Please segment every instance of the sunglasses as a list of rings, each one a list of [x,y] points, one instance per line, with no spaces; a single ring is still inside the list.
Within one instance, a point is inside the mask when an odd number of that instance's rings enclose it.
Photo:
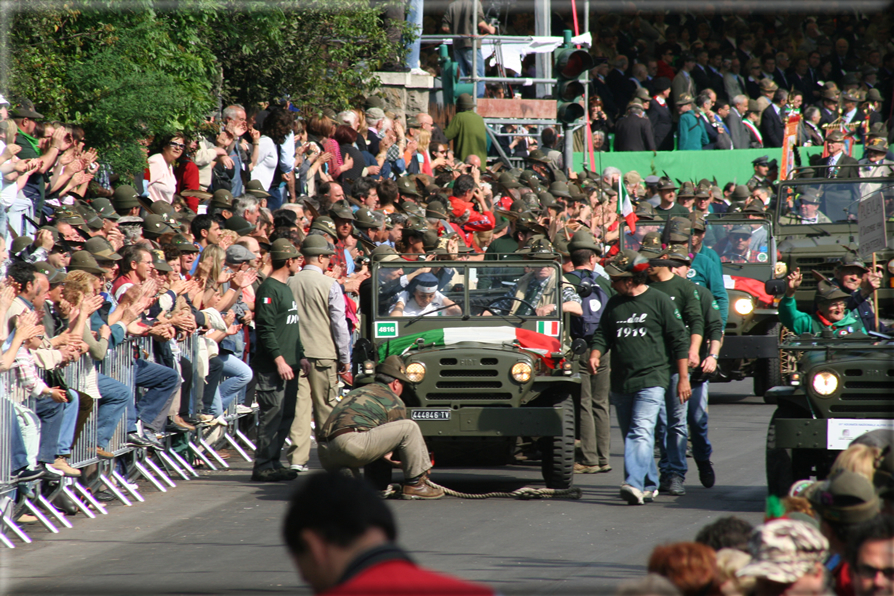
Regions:
[[[186,145],[181,143],[176,143],[172,142],[168,144],[171,147],[181,149],[185,149]]]

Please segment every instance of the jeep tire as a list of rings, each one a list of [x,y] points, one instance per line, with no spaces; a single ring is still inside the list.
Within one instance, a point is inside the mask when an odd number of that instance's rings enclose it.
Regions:
[[[573,399],[569,392],[562,392],[554,402],[554,406],[562,408],[562,435],[553,437],[545,437],[541,439],[540,447],[542,454],[542,475],[548,488],[557,489],[567,489],[573,485],[574,465],[575,416]]]

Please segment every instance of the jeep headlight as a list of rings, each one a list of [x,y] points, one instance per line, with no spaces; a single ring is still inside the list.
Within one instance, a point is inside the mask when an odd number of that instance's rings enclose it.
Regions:
[[[414,383],[419,383],[424,379],[425,375],[425,368],[424,364],[417,362],[412,362],[406,366],[406,374],[409,379]]]
[[[532,369],[531,365],[525,362],[517,362],[511,369],[512,378],[516,381],[522,383],[529,381],[532,374]]]
[[[890,274],[894,276],[894,259],[891,260],[887,262],[887,269]]]
[[[824,397],[832,395],[838,388],[839,384],[839,380],[837,375],[830,371],[820,371],[814,375],[811,385],[817,394]]]
[[[787,265],[783,262],[777,261],[774,271],[776,279],[781,279],[787,275],[788,271]]]
[[[734,309],[736,313],[743,316],[747,315],[753,312],[754,306],[753,301],[749,298],[738,298],[734,303]]]

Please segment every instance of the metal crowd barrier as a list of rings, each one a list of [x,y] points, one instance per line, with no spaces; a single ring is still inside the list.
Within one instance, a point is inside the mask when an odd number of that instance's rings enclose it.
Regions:
[[[95,518],[97,514],[107,514],[107,510],[93,495],[91,490],[104,487],[125,505],[131,506],[131,500],[144,501],[133,481],[140,475],[162,492],[177,486],[167,473],[175,473],[185,480],[200,476],[188,461],[172,448],[172,434],[164,435],[165,450],[131,447],[127,442],[127,409],[123,413],[106,448],[116,459],[104,460],[97,456],[98,413],[100,396],[88,381],[93,369],[134,389],[136,398],[136,373],[134,355],[162,365],[162,359],[156,355],[153,341],[148,336],[128,339],[109,351],[104,360],[98,363],[87,355],[60,370],[65,384],[70,388],[91,396],[96,401],[71,451],[69,465],[82,470],[96,463],[96,473],[91,475],[91,480],[62,477],[51,481],[51,490],[42,492],[34,483],[16,484],[12,474],[13,424],[19,424],[14,404],[23,404],[35,412],[35,403],[16,382],[15,371],[0,373],[0,542],[11,549],[16,547],[10,538],[13,534],[26,544],[32,540],[14,521],[16,510],[25,510],[35,516],[49,532],[59,533],[57,524],[71,528],[71,524],[51,502],[61,492],[88,517]],[[202,338],[197,334],[191,334],[172,347],[176,362],[182,356],[193,363],[193,377],[184,381],[192,384],[190,412],[195,413],[202,398],[204,383],[197,366]],[[238,428],[239,419],[248,414],[239,414],[235,399],[223,416],[227,423],[221,440],[225,441],[247,461],[252,460],[240,443],[251,449],[256,447]],[[204,436],[201,428],[186,438],[188,449],[210,469],[229,468],[211,444],[211,436]]]

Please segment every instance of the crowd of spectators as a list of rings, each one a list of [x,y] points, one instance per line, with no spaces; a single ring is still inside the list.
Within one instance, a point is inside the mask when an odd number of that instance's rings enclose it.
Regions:
[[[861,141],[873,126],[890,119],[894,102],[894,55],[890,15],[843,13],[837,16],[809,16],[779,12],[719,15],[709,9],[699,14],[638,11],[634,14],[595,15],[591,20],[591,52],[596,64],[589,74],[589,120],[594,151],[696,150],[782,147],[782,133],[789,115],[799,114],[798,145],[821,146],[827,131],[846,129]],[[534,62],[532,54],[523,63],[522,74],[507,70],[509,76],[534,77]],[[510,20],[507,33],[530,36],[526,22]],[[490,84],[487,91],[490,97],[511,97],[504,84]],[[573,28],[572,18],[558,15],[553,15],[554,29]],[[586,146],[585,134],[575,138],[575,151],[583,151]],[[525,97],[534,97],[534,86],[514,88]],[[486,76],[498,76],[496,64],[490,64]]]

